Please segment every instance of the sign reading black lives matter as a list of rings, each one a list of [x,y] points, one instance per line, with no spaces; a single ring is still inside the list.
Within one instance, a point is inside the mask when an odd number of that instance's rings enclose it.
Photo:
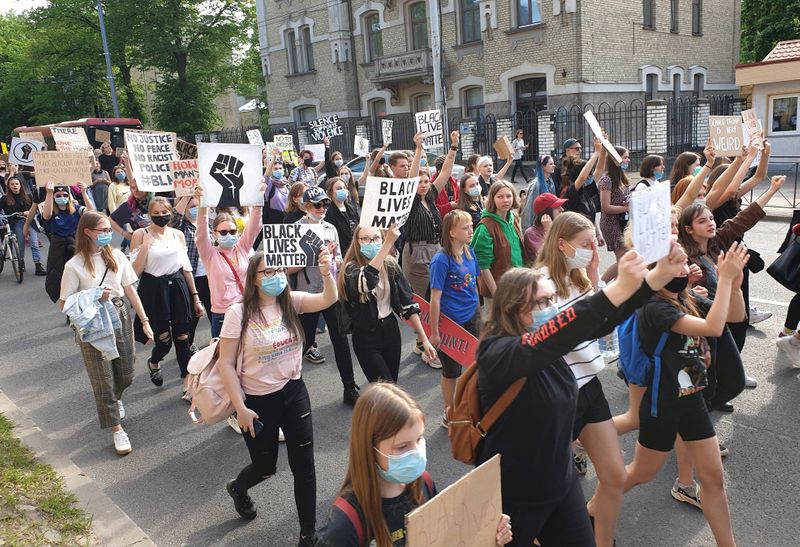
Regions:
[[[443,147],[443,126],[441,114],[440,110],[431,110],[429,111],[415,113],[415,123],[417,132],[422,133],[423,139],[422,143],[424,149],[434,149]]]
[[[262,146],[253,144],[198,143],[198,158],[199,182],[203,192],[200,207],[230,207],[259,206],[263,205],[264,195],[260,190],[263,169],[262,154]]]
[[[266,268],[315,266],[318,262],[317,258],[320,250],[324,244],[324,229],[321,225],[301,224],[264,224],[263,229],[263,249]]]
[[[132,170],[138,189],[147,192],[167,192],[173,190],[173,181],[172,162],[176,160],[175,147],[175,137],[173,133],[161,132],[144,132],[126,129],[124,134],[126,146],[129,156]]]
[[[343,129],[339,122],[338,114],[325,117],[315,120],[309,121],[309,129],[311,132],[312,139],[316,141],[321,141],[326,137],[330,138],[343,135]]]
[[[419,181],[419,177],[405,179],[374,177],[367,177],[366,185],[359,226],[364,227],[375,227],[383,229],[387,228],[393,223],[398,228],[402,227],[406,222],[416,194]]]

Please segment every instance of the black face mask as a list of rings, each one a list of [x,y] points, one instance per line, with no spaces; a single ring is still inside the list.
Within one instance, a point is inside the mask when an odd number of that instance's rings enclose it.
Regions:
[[[668,291],[675,293],[679,293],[686,289],[688,285],[688,275],[683,277],[675,277],[668,283],[663,287]]]
[[[160,227],[165,227],[169,223],[171,219],[171,215],[158,215],[156,216],[151,216],[151,221],[156,225]]]
[[[312,161],[314,161],[310,158],[304,158],[303,162],[306,167],[310,167],[312,165]]]

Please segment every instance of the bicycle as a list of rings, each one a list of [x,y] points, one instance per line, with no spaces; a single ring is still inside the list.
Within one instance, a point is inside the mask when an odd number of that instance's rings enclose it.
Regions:
[[[15,277],[18,283],[22,283],[23,279],[23,259],[19,248],[19,244],[16,234],[11,228],[9,223],[9,219],[18,219],[24,221],[25,217],[22,213],[14,213],[10,215],[4,215],[0,214],[0,274],[3,271],[6,260],[10,260]]]

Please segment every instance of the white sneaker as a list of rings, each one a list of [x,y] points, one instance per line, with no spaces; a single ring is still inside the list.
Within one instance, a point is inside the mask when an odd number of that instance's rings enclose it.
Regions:
[[[241,435],[243,433],[242,432],[239,426],[238,421],[235,414],[228,417],[227,422],[230,428],[234,430],[237,434]]]
[[[772,313],[767,311],[760,311],[756,306],[751,306],[749,310],[749,324],[754,325],[768,319],[772,316]]]
[[[421,357],[423,362],[430,367],[434,369],[441,369],[442,365],[438,357],[438,356],[432,359],[430,359],[427,355],[423,353]]]
[[[127,434],[124,430],[120,430],[113,433],[113,438],[115,449],[118,455],[124,455],[129,454],[132,450],[131,444]]]
[[[120,419],[124,419],[126,414],[125,415],[125,410],[123,404],[121,400],[117,400],[116,403],[117,401],[118,410]]]
[[[774,341],[778,347],[788,358],[791,365],[796,368],[800,368],[800,340],[795,336],[785,336]]]
[[[281,428],[279,428],[278,436],[279,442],[285,442],[285,437],[283,432]]]
[[[746,373],[745,374],[745,387],[748,388],[756,388],[758,384],[757,380]]]

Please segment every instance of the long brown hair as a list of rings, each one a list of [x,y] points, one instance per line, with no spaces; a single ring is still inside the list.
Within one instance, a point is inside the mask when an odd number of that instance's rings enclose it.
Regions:
[[[265,268],[264,253],[260,251],[254,254],[249,260],[243,295],[241,300],[242,306],[242,324],[240,338],[240,351],[244,346],[247,327],[251,319],[265,320],[262,310],[260,298],[260,287],[256,284],[255,280],[259,270]],[[291,334],[295,335],[301,343],[304,339],[304,332],[298,315],[292,303],[290,287],[288,283],[283,292],[276,297],[280,310],[283,324]]]
[[[511,214],[514,209],[519,209],[519,200],[514,187],[511,182],[501,179],[494,182],[490,188],[486,201],[485,208],[490,212],[497,214],[497,210],[495,202],[495,197],[502,189],[506,188],[510,190],[513,198],[511,208],[509,212]]]
[[[527,330],[519,318],[520,313],[527,309],[532,309],[533,301],[538,289],[539,280],[545,280],[544,273],[528,268],[511,268],[501,276],[497,284],[488,319],[482,331],[482,338],[494,335],[518,336],[524,334]]]
[[[594,230],[592,223],[582,215],[574,212],[563,212],[555,218],[544,240],[542,248],[537,257],[536,267],[546,266],[556,288],[557,295],[562,298],[568,298],[570,293],[570,285],[574,286],[582,293],[592,286],[584,267],[571,270],[567,267],[565,255],[559,248],[559,240],[569,241],[578,234],[589,229]]]
[[[20,184],[19,198],[23,207],[30,208],[33,200],[27,185],[16,175],[7,178],[5,182],[7,192],[6,193],[3,199],[7,205],[14,205],[15,202],[14,195],[8,187],[9,183],[13,180],[15,180]]]
[[[295,182],[290,188],[289,192],[285,212],[305,212],[298,205],[295,201],[295,199],[303,195],[303,194],[308,187],[305,183],[301,182]]]
[[[450,234],[450,231],[462,224],[468,223],[472,226],[472,218],[470,214],[465,211],[458,209],[453,209],[444,216],[441,234],[441,245],[443,252],[453,258],[460,265],[462,261],[461,253],[456,248],[457,244]],[[472,257],[469,245],[465,245],[463,251],[470,260]]]
[[[672,186],[676,185],[679,180],[691,174],[689,167],[699,160],[699,156],[693,152],[683,152],[677,156],[672,166],[669,177]]]
[[[84,261],[84,267],[91,276],[95,276],[94,265],[91,255],[93,252],[91,238],[84,233],[84,229],[95,230],[101,221],[108,218],[105,214],[95,211],[87,211],[80,217],[77,227],[75,237],[75,254],[80,255]],[[112,246],[108,245],[100,247],[100,255],[104,263],[109,270],[116,273],[118,270],[118,266],[113,254]]]
[[[606,171],[612,182],[612,187],[615,188],[621,189],[629,186],[629,181],[625,172],[621,168],[621,167],[614,162],[613,158],[609,155],[606,160]],[[629,151],[626,148],[618,146],[613,147],[621,157]]]
[[[677,203],[687,190],[689,185],[692,181],[694,177],[690,175],[682,178],[676,183],[673,189],[671,196],[671,200],[673,204]]]
[[[392,539],[383,515],[379,478],[377,472],[376,446],[379,442],[391,438],[408,425],[412,425],[418,420],[424,424],[424,415],[418,403],[406,392],[394,384],[382,382],[372,384],[361,393],[353,411],[348,468],[340,493],[353,493],[364,517],[365,538],[374,538],[377,547],[391,547]],[[413,505],[420,506],[423,502],[423,476],[406,486]]]
[[[478,179],[478,175],[471,172],[465,172],[460,181],[459,186],[459,196],[456,204],[456,208],[464,211],[468,211],[477,205],[485,207],[484,197],[480,196],[478,202],[473,201],[472,197],[467,194],[466,185],[469,180],[473,178]]]
[[[353,268],[362,268],[368,265],[371,260],[366,257],[361,253],[359,239],[361,233],[365,228],[357,226],[354,231],[352,241],[343,258],[343,266],[340,270],[338,275],[337,282],[338,294],[341,301],[346,302],[357,295],[348,295],[347,286],[347,275],[351,272]],[[383,265],[387,272],[391,269],[394,273],[399,266],[393,257],[387,256],[384,260]],[[364,304],[368,299],[368,295],[359,295],[359,301]],[[380,230],[382,237],[385,237],[385,230]]]
[[[686,231],[688,225],[690,228],[695,218],[705,210],[712,211],[703,203],[693,203],[685,208],[680,215],[678,223],[678,238],[688,257],[698,256],[704,254],[695,240],[693,236]],[[715,263],[717,258],[709,255]]]

